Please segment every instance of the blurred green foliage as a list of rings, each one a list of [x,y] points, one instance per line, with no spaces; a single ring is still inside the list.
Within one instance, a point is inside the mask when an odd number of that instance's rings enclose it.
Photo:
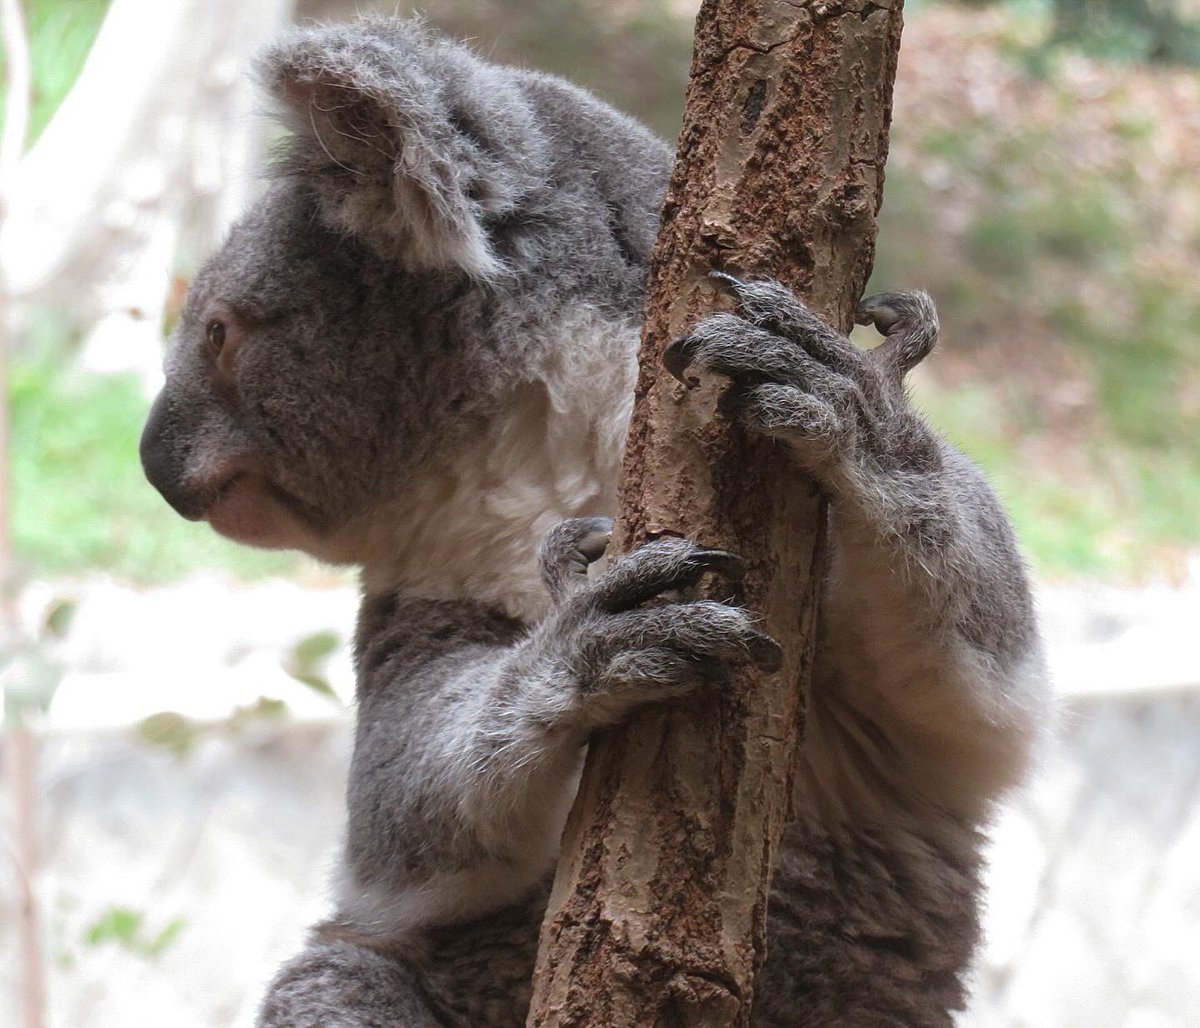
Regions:
[[[1076,44],[1091,55],[1103,58],[1186,64],[1200,68],[1200,19],[1194,6],[1189,6],[1187,0],[1051,0],[1055,27],[1049,42]]]
[[[1043,573],[1128,575],[1171,568],[1180,555],[1200,545],[1200,274],[1200,217],[1191,156],[1200,140],[1186,106],[1195,84],[1189,73],[1120,67],[1053,54],[1031,76],[1023,62],[1024,44],[1045,29],[1009,15],[983,27],[924,8],[980,70],[978,78],[930,88],[927,79],[896,116],[873,287],[924,286],[938,300],[947,346],[919,381],[917,394],[933,420],[983,465],[1002,492],[1031,555]],[[945,36],[924,39],[910,28],[910,61],[933,60],[946,46]]]
[[[28,145],[34,143],[77,78],[111,0],[24,0],[32,70],[32,93]],[[0,127],[3,123],[4,59],[0,53]]]
[[[339,698],[326,677],[325,666],[327,659],[337,650],[341,640],[336,632],[322,631],[300,639],[285,658],[284,667],[288,674],[315,691],[337,703]]]
[[[205,739],[236,737],[265,727],[271,728],[289,717],[290,709],[285,701],[273,697],[259,696],[253,702],[235,707],[228,716],[217,720],[198,720],[173,711],[161,711],[143,719],[135,727],[137,738],[149,746],[164,750],[178,760],[187,760]],[[341,703],[330,688],[326,694],[335,705]]]
[[[1044,26],[1036,41],[1025,53],[1031,68],[1039,68],[1043,59],[1062,48],[1073,49],[1099,60],[1183,65],[1200,68],[1200,10],[1192,0],[949,0],[959,6],[977,10],[1001,6],[1018,16],[1037,17]],[[905,10],[912,12],[936,5],[928,0],[908,0]]]
[[[1040,573],[1054,577],[1135,578],[1171,570],[1179,553],[1194,550],[1200,540],[1200,459],[1194,447],[1176,444],[1160,449],[1125,446],[1119,439],[1106,434],[1074,446],[1067,460],[1060,454],[1028,454],[1011,413],[1019,400],[1008,387],[989,382],[948,388],[923,375],[914,383],[914,399],[934,424],[984,468],[1011,516],[1024,549]]]
[[[138,582],[161,582],[178,578],[197,567],[217,566],[245,576],[295,572],[300,562],[290,554],[246,549],[220,539],[205,525],[182,521],[143,478],[137,455],[138,442],[148,403],[133,375],[96,376],[78,371],[63,341],[50,332],[12,358],[10,373],[12,416],[13,533],[17,554],[41,575],[67,575],[98,567]]]
[[[1078,31],[1070,38],[1052,0],[973,5],[911,2],[873,288],[925,287],[934,294],[943,317],[945,347],[915,382],[916,396],[934,421],[985,467],[1012,511],[1027,551],[1044,574],[1139,575],[1170,568],[1200,545],[1200,221],[1196,213],[1195,161],[1187,157],[1189,82],[1166,66],[1137,63],[1164,56],[1133,40],[1107,49]],[[164,581],[209,564],[249,576],[297,570],[295,557],[243,550],[176,516],[141,478],[135,448],[147,402],[131,377],[90,377],[74,370],[71,338],[52,319],[35,328],[13,370],[15,534],[19,554],[40,574],[69,574],[99,567],[138,581]],[[489,57],[562,73],[651,123],[667,139],[676,133],[690,53],[691,18],[683,6],[662,0],[635,0],[615,6],[595,0],[433,0],[423,6],[435,25],[473,39]],[[77,73],[106,3],[33,0],[29,7],[38,82],[34,124],[41,126]],[[373,5],[301,0],[299,15],[344,16]],[[1090,27],[1102,23],[1095,11],[1134,11],[1138,2],[1082,0]],[[305,654],[298,654],[293,673],[320,681]]]
[[[162,955],[178,937],[186,926],[186,919],[176,917],[159,930],[148,929],[144,912],[121,906],[112,906],[105,910],[84,933],[84,940],[90,947],[113,943],[134,954],[149,959],[154,959]]]

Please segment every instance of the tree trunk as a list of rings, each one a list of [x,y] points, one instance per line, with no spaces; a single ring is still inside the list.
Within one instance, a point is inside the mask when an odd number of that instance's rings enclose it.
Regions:
[[[813,654],[816,595],[824,512],[815,488],[790,465],[784,448],[745,434],[717,415],[715,385],[690,392],[662,371],[662,351],[716,300],[708,270],[781,278],[833,323],[848,329],[872,262],[901,23],[902,0],[773,3],[706,0],[699,13],[685,120],[651,269],[635,409],[628,442],[618,539],[625,550],[664,534],[683,535],[739,553],[748,563],[738,600],[759,613],[785,652],[782,672],[739,671],[730,690],[652,710],[594,740],[565,837],[558,875],[543,929],[529,1025],[542,1026],[747,1025],[750,1019],[754,973],[764,957],[767,893],[789,797]],[[709,594],[728,598],[727,585]]]

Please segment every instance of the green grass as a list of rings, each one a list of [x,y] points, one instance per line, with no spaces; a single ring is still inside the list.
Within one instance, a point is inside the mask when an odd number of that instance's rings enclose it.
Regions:
[[[13,520],[14,547],[29,572],[44,576],[70,575],[100,569],[136,582],[168,582],[200,567],[214,566],[244,577],[293,572],[302,564],[294,555],[245,549],[220,539],[205,525],[186,522],[177,516],[143,478],[136,450],[148,403],[132,376],[96,376],[77,372],[63,349],[51,347],[36,358],[16,359],[11,367]]]
[[[917,381],[913,397],[932,423],[983,468],[1011,516],[1024,550],[1038,574],[1053,578],[1095,577],[1114,580],[1138,579],[1173,568],[1181,555],[1200,546],[1200,448],[1189,437],[1175,434],[1159,447],[1126,443],[1116,435],[1105,434],[1074,450],[1066,461],[1051,437],[1041,438],[1036,430],[1030,431],[1006,391],[990,383],[946,390],[925,376]]]

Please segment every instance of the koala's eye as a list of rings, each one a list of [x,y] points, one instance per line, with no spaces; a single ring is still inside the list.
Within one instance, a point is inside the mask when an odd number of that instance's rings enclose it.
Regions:
[[[219,355],[224,347],[226,339],[226,326],[220,319],[214,319],[208,322],[206,329],[206,337],[209,348],[214,357]]]

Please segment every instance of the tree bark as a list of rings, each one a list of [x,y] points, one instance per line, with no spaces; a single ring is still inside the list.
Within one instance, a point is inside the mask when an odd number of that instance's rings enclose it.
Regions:
[[[661,369],[665,347],[718,299],[709,270],[782,279],[829,320],[847,330],[870,271],[886,153],[903,1],[705,0],[698,17],[685,119],[650,274],[636,401],[626,455],[617,548],[629,549],[663,534],[684,535],[743,555],[748,565],[737,599],[760,614],[785,653],[781,673],[739,669],[731,688],[652,710],[592,741],[543,930],[529,1024],[535,1026],[748,1025],[755,974],[765,952],[767,894],[789,799],[814,649],[814,626],[824,511],[815,489],[789,462],[784,447],[747,435],[716,413],[717,386],[687,390]],[[728,584],[708,593],[728,599]]]

